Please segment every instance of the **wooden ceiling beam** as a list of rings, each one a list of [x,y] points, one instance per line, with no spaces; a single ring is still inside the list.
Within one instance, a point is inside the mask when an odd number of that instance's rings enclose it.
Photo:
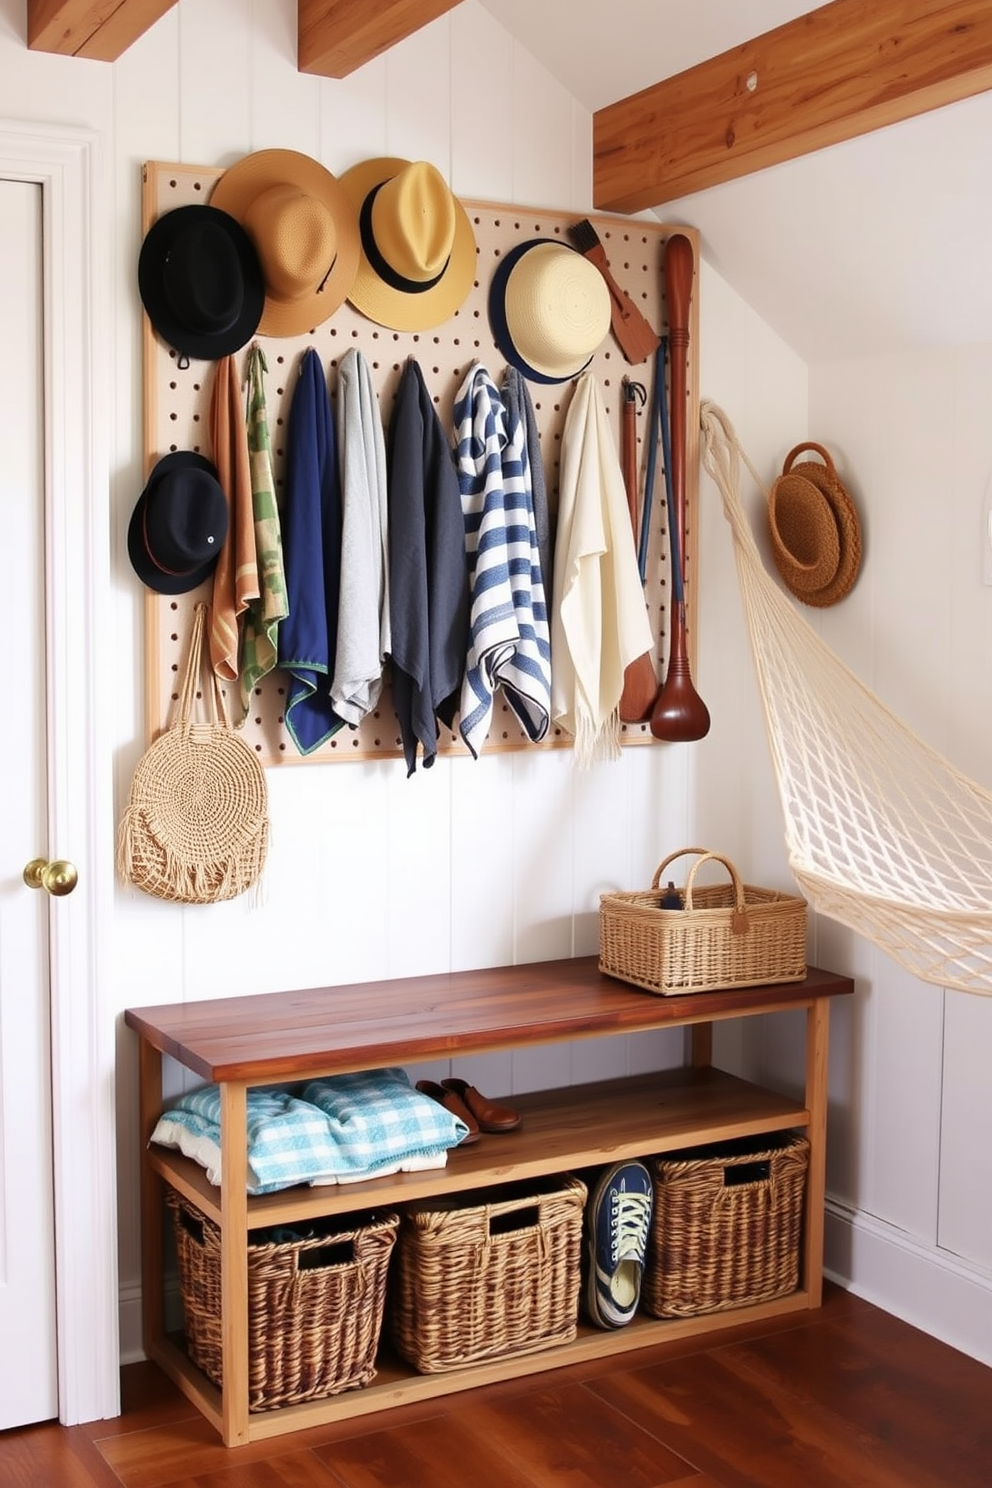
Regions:
[[[943,0],[923,6],[916,0],[834,0],[819,8],[716,57],[595,112],[593,119],[593,201],[598,210],[627,213],[652,207],[931,110],[992,88],[992,7],[987,0]]]
[[[343,78],[456,6],[461,0],[377,0],[298,0],[298,68],[301,72],[336,78]]]
[[[134,42],[175,5],[176,0],[27,0],[27,41],[29,50],[107,61],[117,60]]]
[[[344,77],[456,6],[459,0],[311,0],[298,0],[298,70],[335,78]],[[176,4],[176,0],[27,0],[27,39],[31,50],[112,62]]]

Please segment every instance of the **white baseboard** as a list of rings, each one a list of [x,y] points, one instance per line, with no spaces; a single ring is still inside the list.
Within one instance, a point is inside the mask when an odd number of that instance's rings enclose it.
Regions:
[[[935,1246],[929,1246],[893,1226],[828,1198],[825,1219],[825,1274],[846,1289],[985,1364],[992,1365],[992,1275]]]
[[[120,1357],[122,1365],[139,1362],[146,1358],[142,1344],[141,1293],[140,1282],[120,1287],[119,1298],[119,1327]],[[166,1278],[164,1301],[166,1330],[179,1330],[182,1326],[182,1306],[177,1279]]]

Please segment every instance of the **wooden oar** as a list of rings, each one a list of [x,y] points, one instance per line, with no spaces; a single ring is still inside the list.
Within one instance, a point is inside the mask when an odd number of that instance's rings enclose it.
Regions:
[[[661,740],[694,741],[703,738],[710,729],[710,714],[693,684],[687,646],[686,615],[684,592],[686,417],[686,369],[689,341],[689,309],[694,268],[692,245],[684,235],[677,234],[667,240],[663,260],[669,328],[671,410],[670,426],[666,414],[663,386],[661,390],[662,430],[666,445],[665,454],[666,490],[673,591],[669,620],[670,643],[667,672],[657,695],[650,722],[652,735]]]
[[[647,397],[642,385],[623,378],[624,397],[621,419],[621,465],[635,545],[638,539],[638,501],[636,417],[638,396],[642,401]],[[627,666],[624,675],[624,683],[619,705],[619,718],[626,723],[643,722],[650,718],[658,690],[658,685],[650,652],[646,652]]]

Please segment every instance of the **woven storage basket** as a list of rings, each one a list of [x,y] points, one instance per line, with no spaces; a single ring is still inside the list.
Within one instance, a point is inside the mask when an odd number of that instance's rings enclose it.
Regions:
[[[600,902],[600,970],[662,996],[802,980],[806,974],[806,902],[803,898],[742,883],[734,863],[723,855],[691,847],[667,856],[656,870],[650,891],[603,893]],[[661,909],[663,875],[673,860],[686,854],[698,855],[689,871],[682,896],[685,907]],[[696,871],[707,861],[722,863],[731,882],[695,887]]]
[[[402,1216],[390,1305],[392,1336],[398,1351],[422,1373],[437,1372],[494,1359],[540,1351],[571,1340],[576,1336],[580,1285],[581,1242],[586,1188],[580,1179],[568,1176],[487,1191],[481,1202],[466,1204],[463,1199],[408,1205]]]
[[[755,1138],[744,1138],[688,1152],[669,1154],[653,1159],[654,1205],[642,1290],[642,1308],[656,1317],[689,1316],[745,1306],[791,1293],[798,1287],[803,1209],[809,1149],[807,1137],[791,1132]]]
[[[255,1411],[315,1399],[368,1384],[376,1376],[375,1362],[385,1302],[387,1271],[400,1220],[395,1212],[361,1216],[363,1221],[298,1240],[265,1240],[263,1230],[248,1237],[249,1409]],[[217,1386],[222,1386],[221,1331],[221,1236],[218,1227],[171,1188],[166,1194],[173,1218],[188,1352],[193,1361]]]

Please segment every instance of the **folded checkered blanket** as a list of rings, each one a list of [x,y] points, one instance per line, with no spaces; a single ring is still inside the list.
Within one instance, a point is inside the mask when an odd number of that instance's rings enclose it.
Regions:
[[[409,1167],[443,1166],[448,1149],[462,1140],[468,1130],[464,1122],[412,1087],[404,1070],[390,1068],[311,1081],[302,1091],[278,1086],[249,1089],[247,1100],[248,1191],[257,1195],[301,1183],[318,1184],[353,1181]],[[220,1118],[220,1087],[213,1083],[183,1095],[158,1121],[151,1141],[178,1149],[204,1167],[212,1184],[221,1183]]]

